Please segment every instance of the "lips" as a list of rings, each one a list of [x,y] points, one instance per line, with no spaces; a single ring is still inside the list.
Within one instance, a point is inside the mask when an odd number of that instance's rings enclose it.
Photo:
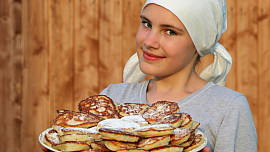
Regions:
[[[151,61],[155,61],[160,60],[165,58],[166,57],[156,55],[149,52],[144,51],[143,54],[144,59]]]

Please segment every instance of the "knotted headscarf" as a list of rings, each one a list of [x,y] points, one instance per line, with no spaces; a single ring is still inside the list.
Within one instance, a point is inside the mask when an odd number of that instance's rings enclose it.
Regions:
[[[203,57],[208,54],[214,54],[214,62],[208,66],[201,72],[200,77],[207,81],[211,81],[219,85],[224,86],[228,72],[230,71],[232,63],[232,59],[230,55],[227,51],[218,41],[227,28],[227,19],[226,0],[147,0],[142,10],[149,4],[156,4],[161,6],[167,9],[177,16],[184,25],[188,32],[193,42],[200,57]],[[125,82],[139,82],[143,80],[146,75],[140,70],[139,65],[138,57],[136,52],[128,61],[125,66],[123,76]]]

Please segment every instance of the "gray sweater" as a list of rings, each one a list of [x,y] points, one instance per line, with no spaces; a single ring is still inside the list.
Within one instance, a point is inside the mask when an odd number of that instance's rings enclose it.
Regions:
[[[257,136],[252,114],[246,98],[245,96],[228,88],[219,86],[211,82],[209,82],[202,88],[183,99],[177,102],[180,108],[181,112],[185,112],[191,115],[192,119],[200,123],[199,130],[203,132],[207,137],[208,142],[206,146],[210,147],[211,151],[220,152],[253,152],[257,151]],[[148,104],[146,97],[146,92],[149,81],[145,81],[141,83],[125,83],[113,84],[109,86],[100,93],[101,94],[109,96],[115,103],[141,103]]]

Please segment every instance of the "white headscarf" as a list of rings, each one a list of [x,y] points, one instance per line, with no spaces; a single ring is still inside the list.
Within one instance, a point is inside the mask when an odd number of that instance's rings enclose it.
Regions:
[[[230,55],[227,51],[218,41],[227,28],[227,19],[226,0],[147,0],[142,10],[149,4],[153,3],[161,6],[169,10],[179,18],[186,28],[197,50],[198,54],[202,57],[208,54],[214,54],[214,63],[208,66],[201,72],[200,77],[207,81],[211,81],[219,85],[224,86],[228,72],[230,71],[232,63],[232,59]],[[139,82],[143,80],[146,75],[140,70],[139,65],[137,54],[134,54],[127,62],[123,74],[124,82]]]

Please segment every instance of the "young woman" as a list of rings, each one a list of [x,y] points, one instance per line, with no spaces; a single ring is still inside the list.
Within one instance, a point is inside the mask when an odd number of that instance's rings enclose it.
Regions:
[[[256,130],[248,103],[244,95],[224,87],[227,74],[231,66],[231,58],[228,52],[217,42],[222,34],[226,29],[226,0],[147,0],[141,12],[141,23],[136,36],[137,53],[128,61],[124,70],[124,79],[125,83],[111,85],[100,93],[111,97],[116,103],[145,103],[152,104],[161,100],[177,102],[182,112],[186,112],[190,114],[194,120],[200,122],[199,129],[207,136],[208,142],[205,151],[226,152],[238,151],[239,152],[250,152],[257,151],[257,139]],[[215,55],[214,63],[208,67],[199,76],[196,72],[195,67],[199,58],[211,53]],[[154,77],[153,79],[141,82],[146,74]]]

